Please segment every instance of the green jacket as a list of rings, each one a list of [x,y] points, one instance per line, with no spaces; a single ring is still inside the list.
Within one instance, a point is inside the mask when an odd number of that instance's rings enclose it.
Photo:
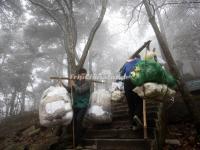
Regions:
[[[88,107],[89,103],[90,95],[90,91],[91,83],[89,81],[85,80],[79,81],[81,80],[77,80],[75,83],[75,85],[73,89],[73,99],[74,101],[73,106],[76,108],[84,108]]]

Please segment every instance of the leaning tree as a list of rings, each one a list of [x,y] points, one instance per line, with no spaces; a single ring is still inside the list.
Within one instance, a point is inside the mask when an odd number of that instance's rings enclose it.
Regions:
[[[194,100],[190,93],[182,76],[173,58],[165,38],[163,36],[156,22],[155,17],[155,12],[154,5],[150,3],[152,2],[149,0],[142,0],[143,3],[145,7],[149,21],[154,31],[161,49],[164,56],[167,62],[169,67],[169,71],[176,77],[177,81],[177,86],[182,96],[184,103],[185,103],[188,110],[191,115],[194,122],[199,133],[200,130],[199,127],[200,121],[198,113],[198,108],[196,108],[194,104]]]

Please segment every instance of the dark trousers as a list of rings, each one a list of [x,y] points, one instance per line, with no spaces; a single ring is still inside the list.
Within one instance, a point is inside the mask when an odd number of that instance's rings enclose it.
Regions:
[[[85,134],[85,130],[82,125],[82,124],[85,114],[87,110],[87,108],[74,108],[74,120],[75,136],[75,144],[76,146],[80,144],[82,144],[83,138],[84,132]]]
[[[133,116],[136,115],[141,119],[142,117],[142,98],[138,96],[135,92],[132,91],[135,87],[131,81],[131,79],[125,79],[124,84],[125,95],[126,97],[129,109],[129,114],[130,120],[132,124],[136,124],[133,121]]]

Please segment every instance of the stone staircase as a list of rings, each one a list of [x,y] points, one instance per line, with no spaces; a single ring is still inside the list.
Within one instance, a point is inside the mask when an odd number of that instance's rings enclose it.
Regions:
[[[145,140],[143,137],[143,129],[136,131],[131,130],[131,125],[129,121],[128,113],[128,109],[127,102],[123,100],[123,101],[116,102],[112,102],[112,106],[113,120],[111,124],[95,125],[91,127],[89,127],[85,135],[84,140],[85,145],[84,148],[86,150],[145,150],[158,149],[157,144],[160,134],[159,129],[158,131],[157,126],[160,126],[159,119],[159,114],[160,104],[158,103],[147,103],[147,115],[148,135],[148,139]],[[71,148],[66,148],[69,149]]]
[[[158,108],[156,104],[148,103],[147,103],[148,133],[148,139],[146,140],[143,139],[143,130],[134,131],[131,129],[131,125],[129,121],[128,114],[128,107],[126,101],[121,101],[119,102],[112,102],[112,104],[113,122],[111,124],[103,125],[96,125],[89,129],[88,130],[85,137],[85,141],[86,145],[95,145],[95,148],[99,150],[148,150],[152,149],[153,141],[154,141],[155,125],[155,121],[153,121],[157,118],[157,114]]]

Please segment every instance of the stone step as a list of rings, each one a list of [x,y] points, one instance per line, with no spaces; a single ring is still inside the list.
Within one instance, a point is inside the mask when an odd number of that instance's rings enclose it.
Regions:
[[[112,111],[117,110],[121,110],[128,109],[128,106],[126,105],[123,105],[119,106],[111,107],[111,110],[114,110]]]
[[[113,121],[112,124],[112,128],[117,129],[126,128],[124,129],[129,129],[131,126],[131,124],[129,120],[115,120],[117,121]]]
[[[126,119],[122,120],[118,121],[119,120],[114,121],[110,124],[104,124],[94,125],[93,124],[92,129],[100,130],[109,129],[130,129],[132,126],[130,122],[131,121],[128,121]],[[148,128],[151,127],[149,128],[154,128],[156,124],[155,120],[153,119],[147,119],[147,124]],[[90,127],[89,129],[91,129]]]
[[[112,138],[121,139],[125,139],[129,138],[132,139],[143,138],[143,129],[142,129],[135,131],[134,131],[130,129],[108,129],[100,130],[90,129],[92,130],[88,130],[85,135],[85,138],[91,138],[89,139],[100,138],[104,138],[108,139]],[[150,128],[148,129],[149,137],[153,138],[151,137],[153,137],[153,133],[154,129]]]
[[[127,103],[123,104],[116,104],[111,106],[111,107],[113,111],[116,110],[121,110],[128,109],[128,107]],[[159,106],[159,103],[147,103],[146,105],[147,109],[156,108],[160,107]]]
[[[115,113],[113,113],[113,116],[112,116],[114,120],[119,119],[119,120],[124,117],[127,119],[128,115],[128,112],[124,111],[115,111]],[[157,113],[159,112],[155,111],[148,111],[147,114],[147,118],[157,118]],[[120,113],[120,112],[124,112],[122,113]],[[118,114],[117,112],[118,112],[119,112]]]
[[[152,140],[136,139],[85,139],[85,143],[93,144],[96,145],[97,149],[100,150],[150,150],[151,148],[151,146]]]
[[[80,149],[82,150],[97,150],[97,145],[83,145],[85,146]],[[76,149],[71,146],[73,145],[68,145],[67,147],[62,150],[74,150]]]
[[[119,111],[128,110],[128,105],[121,105],[117,106],[112,106],[111,110],[114,111],[112,112]],[[155,109],[154,110],[157,108],[158,110],[159,105],[155,104],[157,105],[151,104],[147,104],[146,106],[147,110]]]
[[[124,103],[121,102],[119,103],[111,103],[112,108],[113,107],[124,106],[125,105],[126,107],[127,103],[128,102],[122,102]]]
[[[112,105],[113,104],[123,103],[127,101],[125,100],[120,100],[118,101],[111,101]]]
[[[112,111],[113,115],[124,114],[128,114],[128,109],[123,109],[125,110],[118,110]]]
[[[120,121],[127,121],[125,120],[129,121],[130,118],[128,112],[126,113],[117,113],[113,114],[112,118],[112,122],[115,122],[119,120]],[[155,111],[149,111],[151,112],[147,112],[147,120],[154,120],[158,118],[158,113]],[[141,118],[142,120],[144,119],[142,118]]]
[[[122,120],[122,121],[126,120],[130,120],[129,119],[128,113],[126,114],[120,114],[114,115],[112,116],[113,122],[118,120]]]
[[[114,110],[116,111],[112,111],[113,117],[121,116],[125,116],[128,115],[128,110]],[[147,115],[153,116],[151,115],[156,114],[158,113],[157,109],[159,108],[152,108],[151,110],[147,110]]]
[[[113,115],[124,114],[128,114],[128,108],[124,109],[120,109],[114,110],[112,111]],[[151,112],[154,111],[152,112],[158,111],[158,107],[152,106],[148,107],[147,108],[147,112]]]
[[[110,123],[112,124],[107,124],[93,125],[93,127],[92,128],[97,130],[112,129],[130,129],[131,127],[131,123],[130,125],[129,121],[125,121],[127,120],[120,122],[118,121]]]
[[[127,105],[127,101],[125,100],[126,101],[113,102],[111,102],[111,105],[115,106],[116,105]],[[155,105],[159,105],[160,103],[161,102],[151,101],[147,100],[146,103],[146,104]]]

